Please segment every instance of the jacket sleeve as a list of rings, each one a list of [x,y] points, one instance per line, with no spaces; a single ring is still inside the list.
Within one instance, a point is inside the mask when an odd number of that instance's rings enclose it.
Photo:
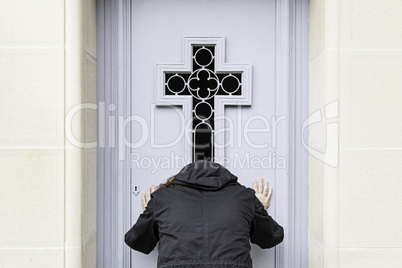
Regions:
[[[159,235],[157,225],[155,221],[153,212],[154,206],[154,200],[155,199],[151,198],[147,205],[146,209],[139,217],[137,221],[129,231],[125,235],[125,243],[131,248],[138,251],[143,253],[148,254],[154,249],[159,239]]]
[[[250,235],[250,241],[264,249],[273,247],[282,242],[284,238],[284,232],[283,227],[278,224],[271,216],[270,217],[257,197],[254,196],[254,201],[255,213],[251,224]]]

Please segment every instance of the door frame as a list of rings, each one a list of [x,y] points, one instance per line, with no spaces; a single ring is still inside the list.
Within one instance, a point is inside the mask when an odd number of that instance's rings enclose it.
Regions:
[[[97,124],[98,128],[97,139],[98,143],[97,160],[97,268],[118,267],[130,268],[130,248],[124,244],[124,234],[130,227],[130,207],[131,179],[130,161],[123,161],[119,159],[130,159],[130,151],[120,147],[118,142],[113,146],[108,146],[108,141],[117,141],[123,134],[130,138],[130,128],[125,129],[125,133],[117,133],[119,121],[131,115],[130,94],[131,83],[130,48],[135,36],[131,36],[131,0],[97,0],[97,101],[98,107]],[[288,160],[287,169],[276,169],[276,220],[284,227],[285,233],[284,241],[276,247],[276,268],[308,268],[308,154],[302,145],[302,123],[308,116],[308,34],[309,0],[276,0],[276,115],[288,115],[287,124],[278,124],[278,137],[286,137],[278,141],[276,153]],[[114,108],[109,104],[115,104]]]

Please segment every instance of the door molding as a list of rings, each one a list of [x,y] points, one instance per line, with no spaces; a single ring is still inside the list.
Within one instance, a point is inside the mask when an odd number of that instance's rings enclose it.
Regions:
[[[119,137],[130,137],[130,127],[123,133],[117,133],[120,118],[126,119],[131,113],[131,54],[130,47],[136,37],[131,34],[131,0],[97,0],[97,92],[98,114],[97,121],[98,129],[97,138],[98,144],[97,167],[97,267],[103,268],[116,267],[130,267],[130,248],[124,244],[124,234],[130,227],[130,202],[131,186],[130,151],[124,146],[119,146]],[[276,247],[276,267],[285,268],[307,267],[308,196],[306,195],[308,184],[308,156],[302,145],[301,125],[308,115],[308,13],[309,5],[308,0],[276,0],[276,115],[289,115],[287,124],[278,124],[278,137],[286,137],[278,141],[276,154],[286,157],[288,164],[287,169],[276,169],[276,220],[285,228],[285,240]],[[112,146],[108,145],[111,140]]]

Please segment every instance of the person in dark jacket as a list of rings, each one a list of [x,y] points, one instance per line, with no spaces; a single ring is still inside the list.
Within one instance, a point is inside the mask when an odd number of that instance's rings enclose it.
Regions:
[[[170,179],[150,195],[147,201],[143,196],[143,203],[147,206],[134,225],[125,235],[125,243],[132,249],[148,254],[153,250],[158,242],[158,268],[171,268],[225,267],[239,267],[252,268],[252,262],[250,254],[251,247],[250,242],[256,244],[262,248],[272,248],[284,240],[284,230],[266,211],[272,189],[268,195],[267,186],[262,191],[262,179],[258,188],[254,181],[254,190],[237,183],[237,177],[219,164],[208,161],[199,161],[186,166],[175,176]]]

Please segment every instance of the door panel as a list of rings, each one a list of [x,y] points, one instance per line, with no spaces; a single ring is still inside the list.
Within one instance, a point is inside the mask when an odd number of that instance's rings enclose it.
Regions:
[[[275,145],[278,141],[275,132],[275,126],[280,123],[280,116],[275,114],[275,46],[276,42],[275,37],[275,1],[215,0],[196,1],[192,0],[180,1],[152,0],[144,1],[132,0],[131,25],[132,36],[131,57],[132,74],[131,72],[132,89],[131,114],[135,115],[131,123],[133,148],[131,162],[132,173],[131,188],[137,187],[138,192],[143,192],[152,184],[159,184],[178,172],[190,159],[184,159],[187,140],[183,137],[179,139],[182,132],[183,106],[155,106],[156,94],[157,90],[162,90],[156,82],[157,64],[180,64],[184,62],[184,37],[223,37],[225,41],[225,62],[232,64],[250,64],[252,68],[252,105],[238,107],[226,105],[222,112],[228,118],[224,125],[227,130],[216,135],[225,135],[224,140],[229,144],[224,148],[225,166],[239,177],[239,182],[248,187],[252,187],[252,180],[262,177],[269,180],[271,187],[275,188],[275,168],[283,168],[286,163],[275,155]],[[255,268],[275,267],[275,249],[262,250],[253,245],[251,254]],[[156,267],[157,249],[148,256],[132,251],[131,256],[132,267]],[[131,195],[131,223],[134,224],[142,210],[140,193]],[[275,190],[268,211],[275,219]]]

